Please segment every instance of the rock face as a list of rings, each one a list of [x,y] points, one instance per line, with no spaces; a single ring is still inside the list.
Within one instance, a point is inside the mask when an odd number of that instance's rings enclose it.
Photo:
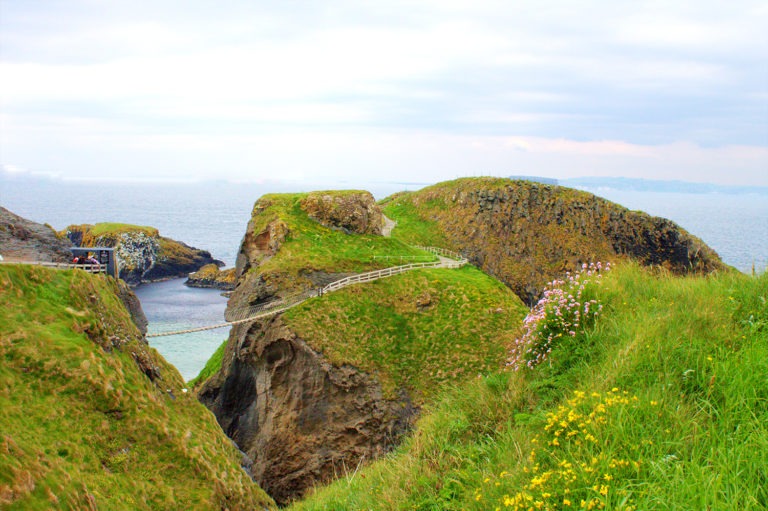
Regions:
[[[216,416],[223,429],[254,462],[252,469],[255,481],[281,505],[298,498],[312,487],[354,470],[360,462],[373,459],[395,446],[399,437],[408,429],[417,411],[405,396],[398,400],[383,399],[380,385],[373,379],[349,366],[336,367],[329,363],[282,323],[281,316],[264,322],[233,327],[221,371],[205,383],[199,393],[199,398]]]
[[[323,192],[312,192],[301,203],[301,207],[309,216],[327,227],[340,229],[349,233],[381,235],[384,223],[381,211],[374,198],[369,192],[357,191],[341,193],[336,192],[332,194]]]
[[[71,225],[64,231],[66,235],[74,244],[82,246],[99,246],[114,247],[120,264],[119,276],[131,285],[180,277],[184,277],[208,264],[224,265],[221,261],[214,260],[209,252],[191,247],[181,242],[160,236],[157,229],[123,224],[103,224],[89,225]]]
[[[460,180],[440,184],[393,199],[400,203],[410,203],[424,220],[437,223],[451,247],[460,251],[475,265],[506,283],[529,305],[536,301],[547,281],[586,262],[627,257],[646,265],[659,266],[675,273],[695,272],[704,273],[727,268],[714,251],[700,240],[669,220],[630,210],[588,193],[562,187],[534,183],[489,178]]]
[[[134,324],[135,324],[142,336],[146,336],[148,325],[148,321],[138,298],[131,288],[124,281],[117,279],[117,294],[118,296],[129,313]]]
[[[50,226],[36,223],[21,217],[0,206],[0,253],[6,261],[21,261],[68,262],[72,260],[72,254],[69,249],[73,244],[64,237],[59,237]]]

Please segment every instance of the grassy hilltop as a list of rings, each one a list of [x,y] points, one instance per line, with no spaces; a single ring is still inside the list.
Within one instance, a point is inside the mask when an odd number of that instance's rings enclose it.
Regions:
[[[117,283],[111,278],[91,275],[79,270],[61,271],[36,267],[0,265],[0,388],[0,504],[3,509],[128,509],[263,509],[273,505],[271,499],[253,483],[240,467],[240,455],[202,405],[191,394],[183,391],[185,384],[177,371],[145,343],[117,295]]]

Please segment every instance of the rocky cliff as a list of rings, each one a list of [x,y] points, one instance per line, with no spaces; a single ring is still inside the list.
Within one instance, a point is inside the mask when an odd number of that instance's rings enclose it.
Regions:
[[[394,447],[402,434],[409,428],[416,412],[406,393],[392,399],[384,398],[380,382],[350,365],[335,366],[286,326],[279,315],[272,320],[233,328],[221,371],[207,382],[199,394],[200,400],[213,411],[226,434],[254,460],[252,471],[255,480],[279,503],[283,504],[300,497],[310,488],[351,471],[361,462],[374,459]]]
[[[62,232],[77,246],[98,246],[115,247],[115,251],[120,263],[120,278],[132,285],[178,277],[184,277],[208,264],[224,265],[221,261],[214,260],[209,252],[191,247],[181,242],[160,236],[156,228],[122,224],[101,223],[94,225],[71,225]]]
[[[711,248],[670,220],[627,209],[591,194],[563,187],[514,180],[490,178],[474,178],[437,184],[414,193],[400,194],[388,200],[385,210],[390,217],[400,221],[394,234],[411,243],[426,243],[425,231],[466,256],[471,262],[507,284],[529,304],[535,301],[548,280],[573,270],[585,262],[629,258],[649,266],[657,266],[678,274],[687,272],[704,273],[727,268]]]
[[[49,226],[36,223],[21,217],[0,206],[0,254],[7,261],[15,261],[69,262],[72,258],[72,254],[68,249],[73,245],[66,237],[60,236]]]

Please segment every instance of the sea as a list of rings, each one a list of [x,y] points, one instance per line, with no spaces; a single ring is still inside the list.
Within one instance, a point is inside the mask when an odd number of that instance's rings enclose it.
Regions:
[[[157,227],[161,235],[208,251],[227,266],[233,265],[255,201],[265,193],[306,191],[322,189],[368,189],[378,200],[402,190],[416,190],[427,185],[418,183],[233,183],[222,181],[187,183],[144,183],[88,182],[0,176],[0,205],[16,214],[39,223],[47,223],[59,231],[72,224],[116,222]],[[768,266],[768,194],[682,193],[598,189],[584,189],[626,207],[670,219],[714,248],[725,262],[746,273],[765,271]],[[149,332],[161,332],[216,324],[223,321],[227,299],[217,290],[190,288],[184,285],[185,279],[174,279],[164,282],[141,285],[135,289],[149,322]],[[211,355],[228,336],[228,328],[181,335],[151,338],[150,343],[188,380],[196,376]]]

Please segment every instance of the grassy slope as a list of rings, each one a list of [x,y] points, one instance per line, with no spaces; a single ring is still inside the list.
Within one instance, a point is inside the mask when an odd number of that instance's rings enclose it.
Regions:
[[[551,363],[521,373],[501,372],[452,390],[420,420],[417,432],[397,453],[322,490],[294,508],[303,510],[358,509],[661,509],[766,509],[768,502],[768,275],[753,277],[736,274],[692,278],[656,277],[634,266],[623,266],[609,273],[599,295],[606,308],[594,327],[579,337],[579,343],[552,353]]]
[[[300,202],[309,194],[303,193],[294,194],[269,194],[262,197],[258,203],[272,203],[269,208],[255,216],[253,228],[255,233],[261,232],[270,222],[279,218],[286,223],[290,231],[287,239],[275,256],[260,265],[257,270],[264,273],[283,272],[293,275],[306,271],[347,272],[360,272],[400,264],[394,260],[383,259],[375,261],[373,256],[405,256],[412,255],[425,256],[424,252],[410,247],[395,239],[374,235],[347,234],[341,231],[328,228],[313,220],[301,209]],[[327,192],[342,194],[346,192]]]
[[[391,234],[395,238],[411,244],[422,244],[455,250],[457,248],[452,246],[436,222],[425,221],[420,210],[414,204],[410,198],[413,192],[402,192],[384,199],[381,203],[382,209],[389,218],[397,221],[397,225]],[[429,206],[441,209],[445,207],[444,203],[437,204],[433,203]]]
[[[249,509],[266,507],[271,501],[239,468],[239,456],[212,417],[192,395],[183,393],[184,383],[177,371],[144,343],[116,295],[113,281],[78,271],[56,271],[33,267],[1,266],[0,277],[0,371],[0,506],[10,509],[221,509]],[[160,372],[155,385],[138,369],[134,356]]]
[[[286,322],[297,334],[323,353],[334,364],[350,364],[376,376],[388,394],[405,387],[421,402],[423,398],[433,398],[437,387],[451,381],[461,381],[497,370],[502,366],[506,356],[504,336],[517,329],[525,312],[522,302],[502,284],[473,267],[458,269],[432,269],[418,270],[366,284],[354,286],[307,302],[285,313]]]

